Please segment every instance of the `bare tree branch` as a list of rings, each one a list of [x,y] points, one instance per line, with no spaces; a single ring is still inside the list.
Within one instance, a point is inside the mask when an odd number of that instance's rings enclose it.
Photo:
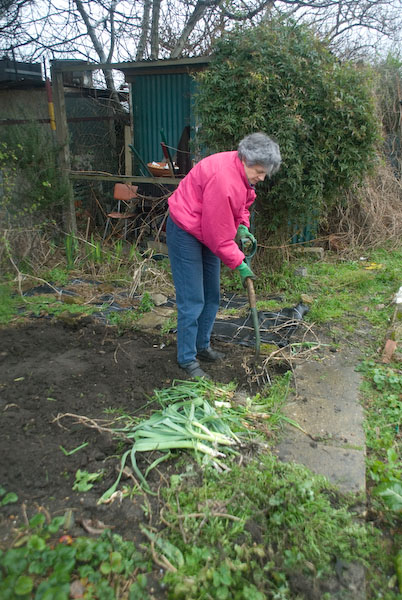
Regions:
[[[272,16],[290,16],[298,23],[305,23],[313,26],[318,35],[328,41],[334,51],[341,56],[358,56],[359,51],[366,52],[370,42],[374,51],[392,43],[392,50],[400,49],[402,25],[402,0],[135,0],[35,0],[0,0],[0,54],[14,51],[19,60],[35,61],[44,56],[55,58],[76,58],[104,62],[115,62],[185,56],[201,55],[209,52],[215,39],[236,26],[242,28],[252,27],[263,21],[269,22]]]
[[[180,56],[189,37],[194,28],[197,23],[204,15],[208,7],[214,7],[219,5],[220,0],[197,0],[197,2],[193,12],[184,27],[175,47],[171,53],[171,58],[176,58]]]
[[[0,0],[0,32],[6,30],[10,31],[14,31],[18,28],[19,24],[20,14],[23,7],[31,3],[34,0]]]

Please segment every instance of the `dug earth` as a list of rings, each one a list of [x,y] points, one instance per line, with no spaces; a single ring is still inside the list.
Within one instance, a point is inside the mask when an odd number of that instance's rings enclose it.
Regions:
[[[70,324],[47,318],[39,318],[20,325],[1,329],[0,368],[0,483],[4,489],[17,495],[18,502],[1,507],[0,516],[0,545],[4,548],[16,529],[39,511],[51,518],[69,513],[73,520],[72,536],[91,534],[99,522],[119,534],[134,540],[142,536],[138,525],[144,522],[143,502],[151,502],[150,515],[157,519],[159,499],[136,494],[132,502],[98,504],[99,497],[116,481],[122,452],[118,441],[97,427],[91,427],[91,420],[104,425],[123,414],[147,418],[152,410],[160,408],[152,399],[154,390],[170,387],[175,380],[186,379],[176,362],[176,347],[174,337],[153,335],[132,331],[119,336],[116,329],[96,322],[89,318]],[[247,386],[243,362],[246,353],[252,354],[252,349],[220,343],[215,346],[228,356],[220,365],[204,365],[214,380],[221,383],[237,382],[240,389]],[[86,493],[73,489],[78,470],[102,475]],[[150,478],[151,486],[155,489],[167,483],[166,472],[176,468],[173,460],[152,471]],[[146,469],[148,457],[139,457],[139,465]]]

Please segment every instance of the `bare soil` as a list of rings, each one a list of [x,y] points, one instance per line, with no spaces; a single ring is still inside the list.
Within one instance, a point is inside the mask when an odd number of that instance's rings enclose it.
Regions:
[[[22,325],[0,329],[0,483],[7,491],[18,494],[18,502],[0,508],[0,547],[6,548],[14,530],[39,511],[44,512],[49,518],[60,515],[71,509],[75,519],[70,535],[88,535],[88,524],[101,522],[115,532],[136,541],[141,540],[139,524],[143,522],[157,526],[158,499],[136,495],[132,501],[97,504],[98,499],[116,479],[121,451],[110,435],[87,427],[72,417],[59,415],[74,414],[96,420],[112,418],[110,410],[145,416],[158,407],[150,401],[154,390],[171,386],[175,379],[187,379],[176,363],[176,346],[174,336],[150,335],[132,331],[119,336],[116,329],[87,317],[70,323],[46,317],[29,320]],[[218,364],[204,364],[205,369],[215,381],[226,383],[236,380],[240,389],[248,385],[242,364],[245,354],[253,353],[252,349],[217,342],[214,347],[227,353],[226,359]],[[78,469],[93,472],[103,470],[103,477],[89,492],[81,493],[72,489]],[[166,471],[175,470],[175,460],[151,472],[150,481],[153,490],[167,483]],[[143,507],[145,501],[153,503],[145,518]],[[68,452],[86,443],[85,447],[67,456],[62,448]]]

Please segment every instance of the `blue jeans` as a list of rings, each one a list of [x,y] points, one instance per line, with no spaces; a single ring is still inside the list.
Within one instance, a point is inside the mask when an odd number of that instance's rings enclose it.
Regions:
[[[180,365],[185,365],[195,360],[197,352],[209,347],[210,339],[220,300],[220,259],[194,237],[179,227],[168,217],[166,228],[168,251],[176,294],[176,301],[178,314],[177,333],[177,360]]]

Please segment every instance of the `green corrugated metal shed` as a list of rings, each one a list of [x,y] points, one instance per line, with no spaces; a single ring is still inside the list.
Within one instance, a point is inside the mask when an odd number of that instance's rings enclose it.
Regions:
[[[163,157],[161,146],[161,130],[163,130],[167,145],[173,148],[177,148],[181,137],[186,127],[190,127],[190,138],[194,127],[194,117],[192,101],[196,84],[192,76],[195,72],[206,68],[210,60],[209,56],[184,59],[148,61],[133,63],[123,70],[127,82],[131,87],[131,91],[134,137],[133,144],[144,162],[161,161]],[[135,174],[140,174],[139,165],[135,163]],[[176,150],[172,150],[173,156]]]

